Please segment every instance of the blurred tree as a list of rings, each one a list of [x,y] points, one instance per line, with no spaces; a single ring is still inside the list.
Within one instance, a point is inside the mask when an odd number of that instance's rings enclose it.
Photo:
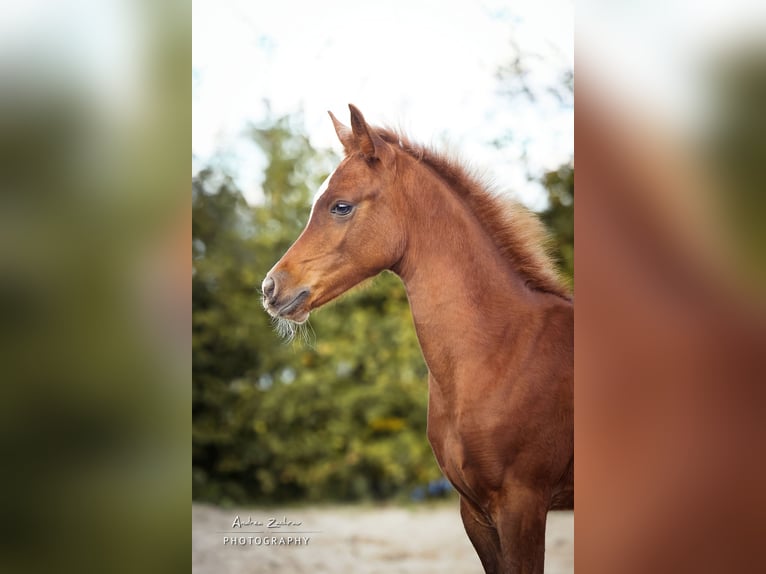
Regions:
[[[406,296],[398,279],[387,273],[336,303],[330,312],[313,314],[312,323],[319,336],[305,344],[287,345],[278,338],[261,306],[258,286],[268,270],[297,237],[308,216],[311,191],[326,177],[333,160],[331,152],[314,150],[305,135],[287,117],[253,129],[252,136],[267,156],[262,204],[250,207],[229,176],[203,169],[193,180],[193,497],[219,502],[381,498],[396,495],[440,476],[426,438],[426,371],[412,325]]]
[[[766,161],[766,116],[763,112],[763,103],[766,96],[766,58],[761,48],[746,43],[722,56],[714,63],[710,72],[712,88],[710,132],[705,143],[707,164],[713,168],[712,176],[724,192],[718,201],[720,211],[734,245],[730,255],[747,275],[761,286],[766,285],[766,228],[763,222],[766,211],[766,198],[764,176]]]
[[[523,52],[517,43],[512,42],[515,54],[510,62],[500,67],[496,73],[496,77],[500,84],[500,92],[510,99],[515,100],[521,96],[530,103],[534,104],[545,98],[553,98],[561,107],[574,108],[574,74],[572,69],[563,69],[557,83],[548,85],[532,81],[535,71],[535,67],[530,65],[530,61],[540,61],[541,57],[535,54]]]
[[[548,194],[548,207],[539,214],[541,218],[551,232],[555,245],[554,253],[557,258],[562,275],[573,285],[574,281],[574,166],[569,163],[545,174],[541,181]]]

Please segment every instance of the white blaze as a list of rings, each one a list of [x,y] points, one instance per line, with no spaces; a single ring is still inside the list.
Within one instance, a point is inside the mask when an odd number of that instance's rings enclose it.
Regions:
[[[315,193],[312,200],[312,204],[310,216],[309,221],[313,214],[314,208],[317,203],[321,197],[327,190],[329,186],[329,183],[335,172],[335,170],[331,173],[330,173]]]

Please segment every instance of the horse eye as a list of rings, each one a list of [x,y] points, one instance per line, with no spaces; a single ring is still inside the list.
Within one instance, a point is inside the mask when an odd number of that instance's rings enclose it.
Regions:
[[[338,202],[331,208],[330,212],[335,215],[342,216],[348,216],[353,210],[353,205],[343,202]]]

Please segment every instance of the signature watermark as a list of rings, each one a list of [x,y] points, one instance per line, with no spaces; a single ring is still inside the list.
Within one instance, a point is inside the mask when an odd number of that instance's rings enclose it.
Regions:
[[[290,519],[285,516],[281,517],[269,517],[262,519],[254,519],[251,515],[244,520],[237,514],[231,524],[230,530],[217,532],[223,535],[222,539],[223,545],[232,547],[245,546],[308,546],[312,539],[312,535],[319,533],[322,531],[302,529],[303,521]]]
[[[256,520],[254,521],[250,515],[246,521],[242,521],[239,515],[236,515],[232,525],[232,529],[253,526],[257,527],[280,528],[288,526],[291,527],[298,527],[302,525],[302,521],[297,521],[289,520],[284,516],[281,520],[275,517],[268,518],[264,521]]]

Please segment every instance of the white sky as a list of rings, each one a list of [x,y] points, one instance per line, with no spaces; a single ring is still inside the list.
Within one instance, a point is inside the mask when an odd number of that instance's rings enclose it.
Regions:
[[[512,131],[517,142],[525,141],[532,173],[554,168],[573,157],[573,110],[548,97],[535,106],[500,95],[496,71],[514,57],[513,42],[532,56],[526,61],[533,70],[533,85],[555,85],[562,72],[573,67],[573,8],[571,0],[530,0],[512,3],[499,0],[392,0],[372,3],[359,0],[283,0],[270,2],[247,0],[193,0],[193,151],[197,168],[218,153],[225,153],[244,193],[252,201],[258,201],[262,158],[241,134],[246,125],[266,118],[265,100],[269,101],[274,116],[301,111],[313,145],[341,150],[326,112],[329,108],[347,124],[349,101],[360,107],[369,123],[399,126],[415,141],[440,144],[445,142],[476,167],[487,170],[501,190],[510,190],[533,208],[545,205],[540,185],[528,182],[524,165],[518,159],[521,143],[497,151],[490,142]]]

